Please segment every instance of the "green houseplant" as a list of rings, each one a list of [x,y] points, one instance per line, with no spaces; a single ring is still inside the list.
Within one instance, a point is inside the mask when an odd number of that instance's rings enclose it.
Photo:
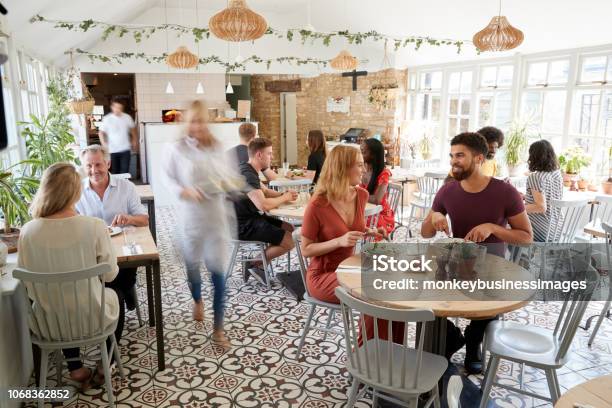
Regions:
[[[16,251],[17,241],[19,234],[19,230],[13,227],[19,226],[29,220],[28,206],[39,185],[38,178],[27,175],[26,168],[28,165],[37,164],[32,161],[24,161],[11,166],[5,170],[0,171],[0,211],[3,217],[3,227],[0,231],[0,238],[7,246],[10,252]]]
[[[564,174],[564,185],[569,186],[572,182],[572,181],[577,179],[577,176],[582,169],[588,166],[591,162],[591,157],[585,153],[582,147],[578,146],[574,146],[566,149],[559,157],[559,163]]]
[[[608,150],[608,154],[609,170],[608,179],[602,183],[602,189],[605,194],[612,194],[612,146],[610,146]]]
[[[530,124],[528,120],[524,121],[514,121],[512,124],[508,133],[508,137],[506,143],[506,162],[508,166],[509,176],[516,176],[519,174],[521,165],[524,160],[528,145],[528,135]]]

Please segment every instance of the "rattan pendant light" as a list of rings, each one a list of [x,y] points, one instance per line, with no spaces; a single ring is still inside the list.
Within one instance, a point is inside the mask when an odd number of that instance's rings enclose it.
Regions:
[[[330,65],[333,69],[341,71],[351,71],[356,69],[358,65],[358,59],[350,54],[347,50],[343,50],[334,58],[330,61]]]
[[[196,67],[198,64],[198,57],[194,54],[189,51],[185,46],[179,46],[176,51],[167,56],[166,62],[170,67],[180,69],[188,69]]]
[[[523,42],[524,36],[522,31],[512,26],[508,21],[506,17],[501,15],[501,0],[499,1],[499,10],[498,15],[493,17],[487,27],[475,34],[473,38],[474,45],[481,51],[504,51],[513,49],[517,47]]]
[[[228,7],[212,16],[209,21],[209,27],[211,32],[218,38],[223,40],[235,42],[250,41],[258,39],[264,35],[268,28],[267,22],[265,18],[249,9],[245,0],[229,0]]]

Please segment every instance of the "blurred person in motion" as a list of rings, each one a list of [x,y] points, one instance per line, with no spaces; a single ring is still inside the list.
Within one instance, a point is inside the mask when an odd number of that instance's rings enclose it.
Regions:
[[[167,181],[177,201],[177,208],[181,223],[182,241],[182,251],[186,266],[188,283],[193,297],[193,318],[197,321],[204,321],[204,305],[201,292],[202,282],[199,264],[203,261],[211,275],[214,291],[213,307],[214,313],[214,329],[212,340],[226,348],[230,347],[230,343],[226,337],[223,328],[226,274],[229,261],[228,248],[232,234],[234,212],[230,202],[226,199],[229,192],[240,190],[242,182],[241,178],[232,168],[220,142],[211,134],[207,126],[207,110],[203,102],[195,101],[191,105],[186,115],[184,136],[172,146],[165,166]]]

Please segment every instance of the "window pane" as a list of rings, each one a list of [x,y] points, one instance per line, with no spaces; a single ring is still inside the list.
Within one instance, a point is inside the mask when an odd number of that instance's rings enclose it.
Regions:
[[[496,75],[497,77],[497,67],[486,67],[482,69],[481,87],[492,87],[496,85],[497,80]]]
[[[416,89],[416,79],[417,81],[416,75],[410,75],[409,88],[409,89],[413,90]]]
[[[413,94],[409,96],[408,101],[408,119],[415,119],[416,104],[416,100],[417,96]]]
[[[511,92],[502,92],[498,93],[495,101],[495,119],[494,124],[497,126],[505,129],[509,127],[512,119],[512,96]]]
[[[457,119],[455,118],[451,118],[449,119],[448,136],[452,138],[453,137],[458,133],[457,130]]]
[[[467,132],[469,129],[469,119],[461,119],[460,122],[460,133]]]
[[[600,104],[600,91],[578,91],[574,98],[572,124],[572,131],[575,133],[593,135],[596,130],[598,112]]]
[[[431,86],[431,73],[422,73],[421,76],[421,88],[424,89],[429,89]]]
[[[6,125],[8,140],[8,146],[16,145],[18,142],[16,124],[12,94],[9,88],[3,86],[3,94],[5,115]]]
[[[431,120],[434,121],[439,121],[440,119],[440,96],[438,95],[432,95],[431,98]]]
[[[461,102],[461,114],[464,115],[469,115],[470,113],[470,99],[463,99]]]
[[[455,92],[453,93],[459,92],[460,88],[461,78],[461,73],[457,72],[453,72],[455,73],[451,73],[449,80],[449,92]]]
[[[612,92],[607,92],[605,99],[605,103],[603,112],[602,117],[602,124],[601,135],[608,138],[612,138]],[[609,164],[612,165],[612,163]]]
[[[593,57],[585,58],[583,62],[582,67],[580,81],[588,83],[596,81],[603,81],[606,67],[607,56],[600,56],[598,57]]]
[[[513,75],[513,68],[515,68],[511,65],[504,65],[499,68],[497,82],[497,86],[500,87],[509,87],[512,85]]]
[[[535,85],[542,84],[546,83],[546,79],[547,69],[548,63],[544,62],[537,63],[533,63],[529,65],[528,72],[528,85]]]
[[[610,83],[612,82],[612,55],[608,57],[608,63],[606,80]]]
[[[569,67],[569,60],[561,60],[559,61],[555,61],[550,64],[549,73],[548,84],[563,84],[567,83],[568,79]]]
[[[442,72],[434,72],[433,74],[432,72],[431,84],[431,88],[434,90],[440,90],[442,86]]]
[[[464,93],[469,93],[471,92],[472,84],[472,72],[463,72],[461,76],[461,92]]]
[[[541,109],[542,99],[542,92],[525,92],[523,96],[522,111],[525,114],[535,114],[539,113]]]
[[[551,91],[545,93],[544,106],[542,118],[542,131],[545,133],[563,133],[565,113],[566,91]]]
[[[450,115],[457,115],[458,113],[458,106],[459,102],[458,98],[451,98],[450,101],[450,107],[449,111]]]
[[[478,108],[479,109],[478,114],[479,120],[478,118],[479,127],[482,127],[491,124],[491,107],[493,98],[492,95],[482,95],[479,101]]]
[[[25,90],[21,90],[21,99],[23,118],[24,120],[29,121],[29,117],[30,113],[29,103],[28,92]]]

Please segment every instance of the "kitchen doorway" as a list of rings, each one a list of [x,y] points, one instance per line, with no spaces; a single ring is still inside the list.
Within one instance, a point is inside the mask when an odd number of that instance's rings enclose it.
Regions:
[[[281,111],[281,161],[289,163],[291,165],[296,165],[298,161],[297,136],[297,116],[296,93],[280,93]]]

